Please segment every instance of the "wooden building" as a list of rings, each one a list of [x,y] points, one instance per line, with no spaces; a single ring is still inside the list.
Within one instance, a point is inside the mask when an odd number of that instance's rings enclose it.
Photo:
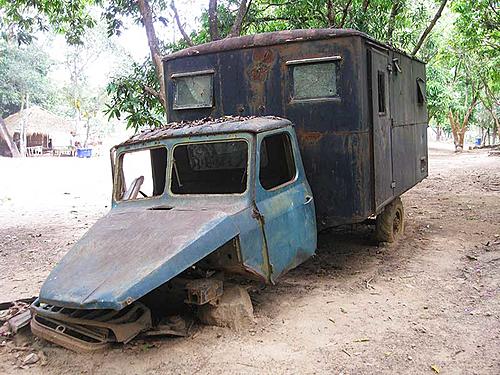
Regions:
[[[74,135],[74,124],[69,120],[54,114],[38,106],[34,106],[11,115],[5,119],[5,123],[7,130],[19,149],[20,147],[21,132],[23,121],[25,123],[27,155],[34,155],[52,151],[53,148],[59,148],[70,147],[72,142],[72,132]],[[3,137],[0,141],[0,156],[11,156],[10,151]]]

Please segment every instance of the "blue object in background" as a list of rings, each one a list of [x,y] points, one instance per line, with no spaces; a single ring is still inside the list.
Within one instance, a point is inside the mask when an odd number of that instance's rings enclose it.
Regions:
[[[481,137],[476,137],[475,142],[476,145],[479,146],[481,145]]]
[[[77,157],[82,158],[90,158],[92,155],[92,149],[90,148],[78,148],[76,154]]]

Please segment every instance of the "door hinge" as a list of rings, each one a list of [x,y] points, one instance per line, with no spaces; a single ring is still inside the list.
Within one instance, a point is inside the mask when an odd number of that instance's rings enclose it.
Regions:
[[[391,185],[391,189],[392,187],[394,189],[396,186],[396,182],[394,181],[392,181]]]

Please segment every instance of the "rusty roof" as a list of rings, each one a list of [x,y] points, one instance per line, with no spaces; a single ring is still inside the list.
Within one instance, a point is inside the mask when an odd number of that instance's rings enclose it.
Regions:
[[[401,54],[418,61],[423,62],[410,54],[393,46],[381,42],[377,40],[365,33],[354,29],[329,29],[303,29],[287,30],[263,33],[223,39],[190,47],[170,54],[163,57],[163,61],[168,61],[184,57],[215,53],[223,51],[236,50],[256,47],[276,45],[280,44],[313,40],[329,39],[350,36],[360,36],[370,41],[371,43],[387,49],[393,50]]]
[[[225,116],[217,119],[207,118],[201,120],[191,121],[172,122],[164,125],[163,127],[145,130],[133,136],[118,146],[134,144],[168,138],[172,138],[201,135],[211,135],[229,133],[239,133],[243,132],[256,133],[283,128],[292,124],[289,120],[273,116],[268,116],[258,117],[252,116],[248,117],[236,116]]]
[[[231,38],[227,38],[187,48],[171,54],[164,56],[162,60],[167,61],[182,57],[213,53],[223,51],[233,50],[272,45],[311,40],[327,39],[346,36],[362,36],[370,39],[367,34],[361,32],[353,29],[297,29],[295,30],[289,30],[270,32]]]

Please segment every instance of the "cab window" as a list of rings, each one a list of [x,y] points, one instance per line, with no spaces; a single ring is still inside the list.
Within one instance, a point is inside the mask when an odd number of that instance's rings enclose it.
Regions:
[[[269,190],[288,183],[294,180],[296,175],[296,169],[290,137],[288,133],[279,133],[272,135],[266,136],[262,141],[260,149],[260,164],[259,179],[261,184],[264,189]]]
[[[167,158],[167,149],[163,147],[153,149],[130,151],[123,153],[120,157],[120,166],[118,200],[127,200],[142,199],[161,195],[165,189]]]
[[[173,164],[171,174],[171,190],[173,194],[240,194],[246,191],[247,181],[248,145],[247,141],[224,141],[176,145],[173,154]]]

